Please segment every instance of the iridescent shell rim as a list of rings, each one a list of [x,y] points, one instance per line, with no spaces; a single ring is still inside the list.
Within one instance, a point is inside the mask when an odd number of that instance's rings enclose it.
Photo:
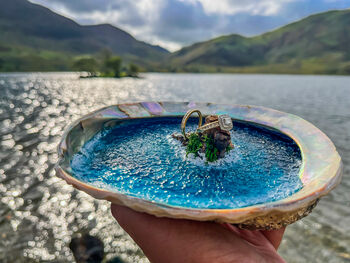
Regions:
[[[297,116],[264,107],[243,105],[231,105],[191,102],[140,102],[114,105],[96,111],[81,118],[68,127],[58,147],[59,161],[56,167],[56,173],[68,183],[98,199],[103,199],[132,208],[138,211],[146,212],[158,216],[163,216],[175,218],[183,218],[197,220],[213,220],[239,224],[253,219],[276,215],[296,213],[313,205],[320,197],[325,195],[340,182],[342,174],[342,164],[341,159],[332,142],[325,134],[312,124]],[[300,148],[302,159],[302,164],[299,176],[303,184],[303,188],[287,198],[272,202],[242,208],[230,209],[196,209],[166,205],[133,197],[113,191],[103,190],[80,181],[73,177],[70,165],[70,161],[73,155],[79,150],[81,146],[102,128],[110,122],[126,119],[159,117],[164,116],[182,116],[190,109],[200,109],[203,115],[216,114],[226,114],[237,121],[250,122],[280,131],[294,140]]]

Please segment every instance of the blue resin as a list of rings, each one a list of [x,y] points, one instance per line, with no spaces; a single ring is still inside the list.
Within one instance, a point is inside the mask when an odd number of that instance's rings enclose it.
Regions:
[[[172,133],[180,131],[181,118],[171,117],[155,118],[123,121],[115,127],[102,130],[83,146],[79,152],[73,156],[71,163],[74,176],[80,180],[95,186],[163,204],[181,207],[191,208],[232,209],[269,202],[285,198],[296,192],[303,186],[298,176],[301,165],[301,155],[298,147],[293,140],[283,134],[262,128],[246,123],[234,122],[234,129],[230,132],[235,148],[226,157],[212,164],[207,164],[202,160],[193,156],[185,157],[184,147],[177,141],[171,137]],[[194,130],[197,125],[197,119],[190,118],[188,126]]]

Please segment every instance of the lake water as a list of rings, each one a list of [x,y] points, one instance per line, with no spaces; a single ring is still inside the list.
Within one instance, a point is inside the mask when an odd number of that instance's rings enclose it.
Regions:
[[[73,259],[68,245],[72,236],[79,232],[88,232],[99,237],[104,241],[107,258],[119,256],[126,262],[148,262],[142,252],[117,224],[110,214],[108,202],[95,200],[89,196],[74,189],[55,176],[53,167],[57,160],[56,147],[67,125],[86,113],[111,104],[136,101],[197,101],[236,104],[248,104],[265,106],[298,115],[314,124],[326,133],[335,144],[343,160],[344,166],[344,178],[338,188],[322,199],[312,214],[288,227],[279,252],[289,262],[350,262],[350,77],[316,76],[261,75],[189,74],[145,74],[143,79],[80,79],[77,73],[36,73],[34,74],[0,74],[0,262],[52,261],[69,262]]]

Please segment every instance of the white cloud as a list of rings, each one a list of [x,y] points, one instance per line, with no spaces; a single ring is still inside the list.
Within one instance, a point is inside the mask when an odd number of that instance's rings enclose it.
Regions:
[[[92,24],[109,23],[130,33],[137,39],[156,45],[160,45],[172,51],[178,49],[182,46],[209,39],[220,35],[235,33],[250,36],[262,33],[316,12],[326,11],[330,9],[345,8],[350,6],[349,0],[322,0],[318,1],[312,0],[133,0],[29,0],[49,7],[54,11],[73,19],[82,24]]]
[[[297,1],[299,0],[222,0],[218,1],[208,0],[198,0],[203,6],[205,11],[209,14],[221,14],[232,15],[238,13],[248,13],[252,15],[263,15],[265,16],[277,14],[280,9],[281,9],[283,5],[289,2]]]

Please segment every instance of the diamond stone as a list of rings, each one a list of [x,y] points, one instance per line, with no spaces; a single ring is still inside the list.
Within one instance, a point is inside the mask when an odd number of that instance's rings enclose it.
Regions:
[[[227,115],[220,115],[219,118],[219,124],[221,129],[224,130],[228,131],[232,129],[233,127],[233,125],[231,117]]]

